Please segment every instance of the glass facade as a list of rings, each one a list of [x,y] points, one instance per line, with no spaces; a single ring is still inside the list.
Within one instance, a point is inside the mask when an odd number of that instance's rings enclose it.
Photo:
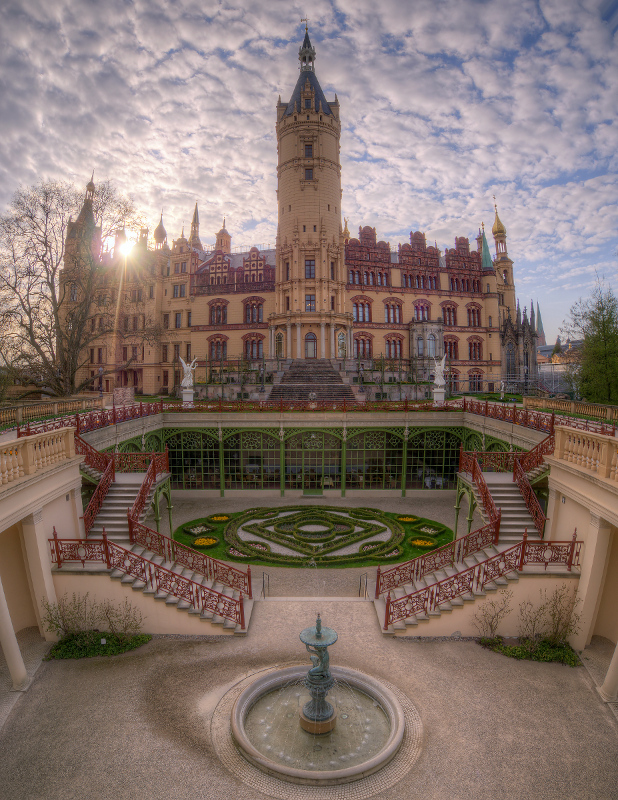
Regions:
[[[410,429],[407,440],[403,428],[388,429],[306,430],[222,430],[220,440],[218,429],[198,431],[166,431],[163,437],[169,449],[172,489],[213,489],[218,490],[247,489],[354,490],[455,489],[460,445],[467,449],[508,450],[507,444],[489,437],[483,444],[478,434],[462,428],[434,429]]]

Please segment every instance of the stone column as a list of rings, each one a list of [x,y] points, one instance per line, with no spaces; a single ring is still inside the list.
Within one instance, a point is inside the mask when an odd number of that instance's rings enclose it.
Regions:
[[[335,328],[335,324],[330,322],[330,358],[336,358],[338,354],[337,353],[336,345]]]
[[[13,689],[17,691],[24,690],[27,686],[28,682],[28,678],[24,662],[19,647],[11,619],[2,583],[0,578],[0,642],[4,656],[8,666],[13,685]]]
[[[320,324],[320,350],[321,356],[320,354],[321,359],[325,359],[326,355],[325,350],[325,322],[322,321]]]
[[[56,641],[56,636],[44,630],[41,621],[41,610],[40,605],[42,598],[49,603],[56,603],[56,595],[51,570],[51,561],[48,542],[49,534],[46,535],[43,525],[42,511],[38,510],[22,519],[23,541],[32,590],[33,602],[41,633],[48,641]]]
[[[292,343],[291,324],[289,321],[286,325],[286,348],[285,359],[292,359]]]
[[[301,323],[296,321],[296,329],[297,345],[296,349],[297,353],[297,359],[301,359],[301,338],[302,334],[301,329]]]
[[[598,689],[600,696],[607,702],[614,702],[618,701],[618,644],[615,649],[615,650],[603,683]]]
[[[583,559],[577,593],[581,601],[577,610],[581,615],[581,628],[579,632],[571,641],[571,645],[577,650],[582,650],[591,640],[599,601],[604,585],[605,569],[611,542],[611,528],[609,524],[597,515],[591,514],[585,546],[583,550]]]

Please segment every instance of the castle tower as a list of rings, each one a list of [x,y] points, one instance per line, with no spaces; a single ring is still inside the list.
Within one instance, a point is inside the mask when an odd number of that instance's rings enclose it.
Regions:
[[[165,228],[163,224],[163,216],[161,212],[160,221],[154,231],[155,249],[158,250],[163,249],[167,244],[167,234]]]
[[[231,251],[231,237],[229,233],[226,228],[225,222],[225,218],[224,218],[222,227],[216,235],[216,241],[215,250],[219,250],[230,255]]]
[[[509,315],[514,316],[516,309],[515,290],[513,272],[513,263],[508,254],[506,242],[506,229],[499,217],[496,204],[494,204],[495,212],[495,218],[492,229],[496,250],[496,258],[494,262],[499,296],[499,303],[501,310],[501,322],[505,322]]]
[[[197,202],[196,202],[190,230],[189,245],[197,249],[202,250],[202,244],[199,235],[199,223],[198,206]]]
[[[343,234],[341,226],[341,171],[339,157],[340,124],[338,100],[327,101],[315,73],[315,52],[306,28],[304,40],[299,50],[300,72],[289,103],[278,102],[276,129],[278,145],[278,217],[276,284],[276,313],[269,318],[271,354],[275,355],[275,340],[285,342],[285,347],[277,346],[277,352],[287,358],[337,358],[350,352],[351,332],[351,316],[345,313],[345,277],[343,265]]]

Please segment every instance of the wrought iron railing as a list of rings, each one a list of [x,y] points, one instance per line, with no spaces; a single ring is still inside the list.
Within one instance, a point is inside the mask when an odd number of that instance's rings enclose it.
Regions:
[[[468,556],[481,550],[497,541],[499,534],[499,519],[492,521],[488,524],[464,537],[457,539],[442,547],[384,571],[378,565],[376,584],[376,599],[382,594],[407,583],[413,583],[428,574],[449,565],[462,561]]]
[[[237,600],[180,575],[145,558],[109,540],[104,532],[102,539],[59,539],[54,527],[53,538],[49,540],[52,560],[60,569],[65,562],[81,562],[82,566],[87,562],[96,562],[105,563],[108,569],[117,569],[143,582],[145,588],[150,588],[157,594],[171,595],[190,604],[191,608],[201,613],[208,612],[236,623],[244,630],[245,626],[243,593]]]
[[[438,610],[440,605],[467,594],[472,594],[482,591],[488,583],[513,571],[521,571],[527,564],[544,564],[545,568],[549,565],[564,565],[569,572],[573,566],[578,567],[582,543],[576,540],[576,533],[571,542],[528,542],[526,536],[516,545],[464,571],[402,597],[393,599],[390,590],[387,597],[384,624],[384,630],[397,621],[404,620],[414,615],[427,615],[431,612]]]
[[[526,474],[520,462],[516,461],[514,465],[513,480],[517,483],[528,510],[533,519],[536,528],[542,539],[546,521],[546,517],[534,492]]]

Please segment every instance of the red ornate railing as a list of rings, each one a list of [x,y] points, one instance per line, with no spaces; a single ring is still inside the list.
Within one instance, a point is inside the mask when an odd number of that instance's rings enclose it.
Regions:
[[[98,562],[105,563],[108,569],[117,569],[143,582],[145,586],[152,589],[158,594],[171,595],[190,604],[193,609],[200,612],[209,611],[218,616],[228,619],[245,628],[244,609],[244,598],[242,594],[238,599],[229,598],[221,593],[197,583],[142,557],[111,541],[104,534],[102,539],[96,540],[81,539],[59,540],[54,527],[53,539],[49,539],[52,559],[60,569],[63,563],[68,561],[81,562],[82,566],[87,562]]]
[[[458,410],[516,424],[551,434],[555,424],[608,435],[615,436],[615,426],[592,420],[584,420],[561,415],[519,408],[512,405],[486,402],[463,398],[436,405],[429,402],[393,401],[373,401],[360,403],[355,401],[332,402],[320,401],[276,401],[216,400],[196,402],[189,408],[178,402],[141,403],[120,408],[97,410],[17,427],[17,436],[72,426],[82,433],[127,421],[162,413],[202,414],[216,412],[220,413],[251,412],[333,412],[337,413],[388,412],[446,412]]]
[[[382,594],[404,584],[419,580],[428,574],[445,566],[462,561],[468,556],[496,542],[499,534],[499,520],[493,521],[481,528],[438,549],[384,571],[378,566],[377,570],[376,591],[376,599]]]
[[[74,436],[76,454],[84,455],[84,461],[91,467],[103,474],[113,457],[110,454],[102,453],[96,450],[77,433]]]
[[[533,519],[540,536],[542,538],[546,521],[546,517],[543,511],[525,472],[520,462],[516,460],[514,467],[513,480],[516,481],[529,512]]]
[[[139,544],[163,557],[168,561],[174,561],[226,586],[237,590],[250,598],[252,597],[251,572],[249,566],[246,572],[204,555],[190,548],[186,547],[148,527],[139,521],[147,500],[151,488],[158,475],[169,472],[168,450],[163,453],[150,454],[151,461],[139,492],[133,505],[127,512],[130,542]]]
[[[183,545],[161,534],[134,520],[129,519],[129,526],[131,541],[138,544],[159,555],[168,561],[173,561],[224,585],[237,590],[247,597],[252,598],[251,571],[249,566],[246,573],[241,570],[207,556],[189,547]]]
[[[426,615],[435,610],[442,604],[466,594],[480,591],[490,582],[515,570],[521,571],[527,564],[544,564],[546,569],[548,565],[564,565],[570,571],[573,566],[579,566],[579,559],[582,543],[577,541],[575,533],[571,542],[528,542],[526,537],[516,545],[462,572],[400,598],[392,599],[390,591],[387,598],[384,625],[384,630],[397,621],[406,619],[414,615]]]
[[[114,463],[111,458],[97,486],[83,515],[85,532],[87,535],[90,530],[114,479]]]
[[[553,433],[538,444],[532,449],[526,453],[520,455],[519,460],[524,472],[528,473],[539,466],[544,462],[545,455],[550,455],[554,453],[555,447],[555,434]]]

